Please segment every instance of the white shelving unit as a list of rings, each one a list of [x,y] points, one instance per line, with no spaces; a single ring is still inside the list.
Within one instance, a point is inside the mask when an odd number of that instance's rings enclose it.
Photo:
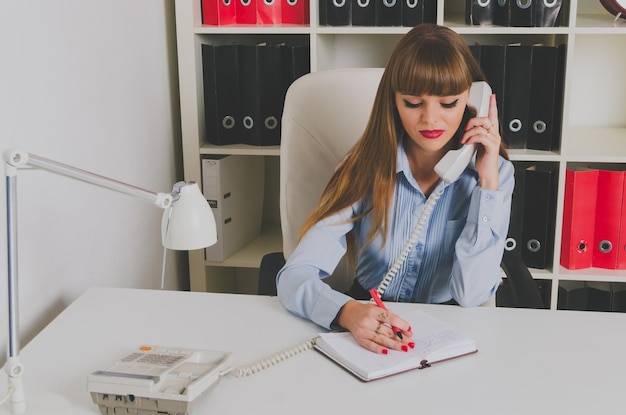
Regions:
[[[562,26],[553,28],[539,28],[467,26],[464,22],[465,0],[438,1],[438,24],[446,25],[461,34],[469,43],[498,44],[517,42],[552,45],[567,44],[562,136],[560,151],[511,150],[511,160],[522,162],[552,162],[558,166],[559,177],[556,216],[554,256],[551,267],[545,270],[532,270],[534,278],[552,280],[551,308],[556,308],[559,280],[569,280],[626,282],[626,270],[615,271],[592,268],[578,271],[571,271],[561,267],[559,258],[565,170],[569,163],[587,163],[600,167],[604,164],[626,164],[626,84],[623,80],[626,63],[626,19],[615,21],[598,0],[564,0]],[[202,26],[200,0],[176,0],[176,15],[185,180],[201,181],[201,157],[212,154],[238,154],[255,155],[266,158],[266,186],[263,233],[257,239],[222,263],[205,262],[203,251],[190,252],[191,289],[197,291],[255,292],[255,278],[262,256],[266,253],[282,250],[278,206],[279,147],[225,146],[212,146],[204,142],[203,99],[202,95],[201,44],[218,44],[234,42],[259,42],[270,39],[297,40],[310,45],[311,71],[351,67],[384,67],[393,47],[409,27],[331,27],[318,24],[318,0],[311,0],[311,26]]]

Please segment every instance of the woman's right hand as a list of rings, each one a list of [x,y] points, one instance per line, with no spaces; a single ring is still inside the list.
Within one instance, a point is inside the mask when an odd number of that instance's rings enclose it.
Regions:
[[[407,351],[415,346],[411,339],[413,334],[409,325],[406,321],[396,315],[377,306],[372,304],[364,304],[354,300],[350,300],[343,306],[339,312],[337,321],[340,326],[348,330],[359,344],[367,349],[376,353],[387,354],[389,349],[403,351]],[[402,340],[397,336],[392,329],[391,325],[401,330]]]

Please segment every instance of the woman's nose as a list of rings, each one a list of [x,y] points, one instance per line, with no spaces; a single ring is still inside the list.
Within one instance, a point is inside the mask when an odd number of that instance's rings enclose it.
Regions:
[[[438,109],[436,105],[431,103],[427,103],[423,105],[422,117],[422,121],[429,123],[436,121],[438,114]]]

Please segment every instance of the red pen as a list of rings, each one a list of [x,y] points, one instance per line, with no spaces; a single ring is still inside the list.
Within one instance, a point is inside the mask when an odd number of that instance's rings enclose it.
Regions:
[[[388,311],[386,307],[382,301],[376,289],[372,289],[371,288],[370,293],[376,304],[379,307],[386,311]],[[403,337],[400,329],[394,326],[390,326],[398,338],[399,337],[402,341]]]

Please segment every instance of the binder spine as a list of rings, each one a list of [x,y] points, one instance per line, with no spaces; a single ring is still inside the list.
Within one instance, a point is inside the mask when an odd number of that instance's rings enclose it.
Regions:
[[[259,46],[258,60],[259,98],[260,104],[259,113],[260,145],[276,145],[280,144],[280,129],[284,95],[282,89],[283,84],[282,80],[281,49],[280,45],[267,45],[263,46]]]
[[[236,18],[236,24],[257,24],[257,0],[230,0],[235,2]]]
[[[534,0],[534,25],[537,27],[556,27],[561,26],[561,18],[562,0]]]
[[[510,18],[509,25],[513,27],[532,27],[534,24],[534,9],[533,4],[536,3],[534,0],[510,0]]]
[[[497,7],[497,0],[466,0],[466,10],[465,23],[471,25],[491,25],[495,23],[495,18]]]
[[[206,25],[227,25],[236,23],[236,7],[234,2],[239,0],[201,0],[202,16],[202,22]]]
[[[310,20],[310,4],[309,0],[281,0],[281,23],[286,24],[309,24]]]
[[[509,148],[514,149],[525,149],[526,145],[529,127],[528,125],[530,100],[529,93],[531,86],[531,47],[522,45],[511,45],[506,47],[505,70],[505,79],[504,90],[505,96],[503,106],[503,139]]]
[[[352,18],[352,0],[318,0],[324,3],[326,14],[326,24],[330,26],[346,26],[350,25]]]
[[[565,45],[558,46],[532,46],[530,103],[527,148],[546,151],[552,151],[560,149],[563,99]]]
[[[376,26],[401,26],[402,18],[402,5],[401,0],[375,0]]]
[[[282,0],[257,0],[257,14],[256,18],[258,23],[263,24],[272,24],[270,25],[280,24],[282,21]]]
[[[525,167],[516,163],[515,166],[515,187],[512,195],[511,210],[508,233],[505,242],[505,251],[509,252],[514,255],[521,257],[522,255],[522,237],[524,214],[524,201],[525,179]]]
[[[217,138],[211,142],[218,145],[233,144],[240,143],[241,126],[240,101],[239,64],[240,45],[231,44],[215,46],[215,62],[216,84],[217,106]]]
[[[565,183],[563,217],[560,265],[568,269],[584,269],[592,266],[594,233],[596,212],[596,205],[598,178],[598,170],[578,171],[567,169]]]
[[[540,269],[545,269],[551,266],[554,246],[554,229],[556,197],[557,172],[550,166],[534,166],[526,170],[526,179],[524,195],[524,217],[522,259],[527,266]]]
[[[375,26],[376,21],[375,0],[348,0],[351,1],[352,16],[351,21],[352,25],[361,26]]]
[[[618,248],[617,250],[619,230],[621,222],[624,186],[624,171],[616,171],[600,170],[598,177],[598,183],[596,217],[593,253],[593,266],[598,268],[617,269],[617,264]]]

